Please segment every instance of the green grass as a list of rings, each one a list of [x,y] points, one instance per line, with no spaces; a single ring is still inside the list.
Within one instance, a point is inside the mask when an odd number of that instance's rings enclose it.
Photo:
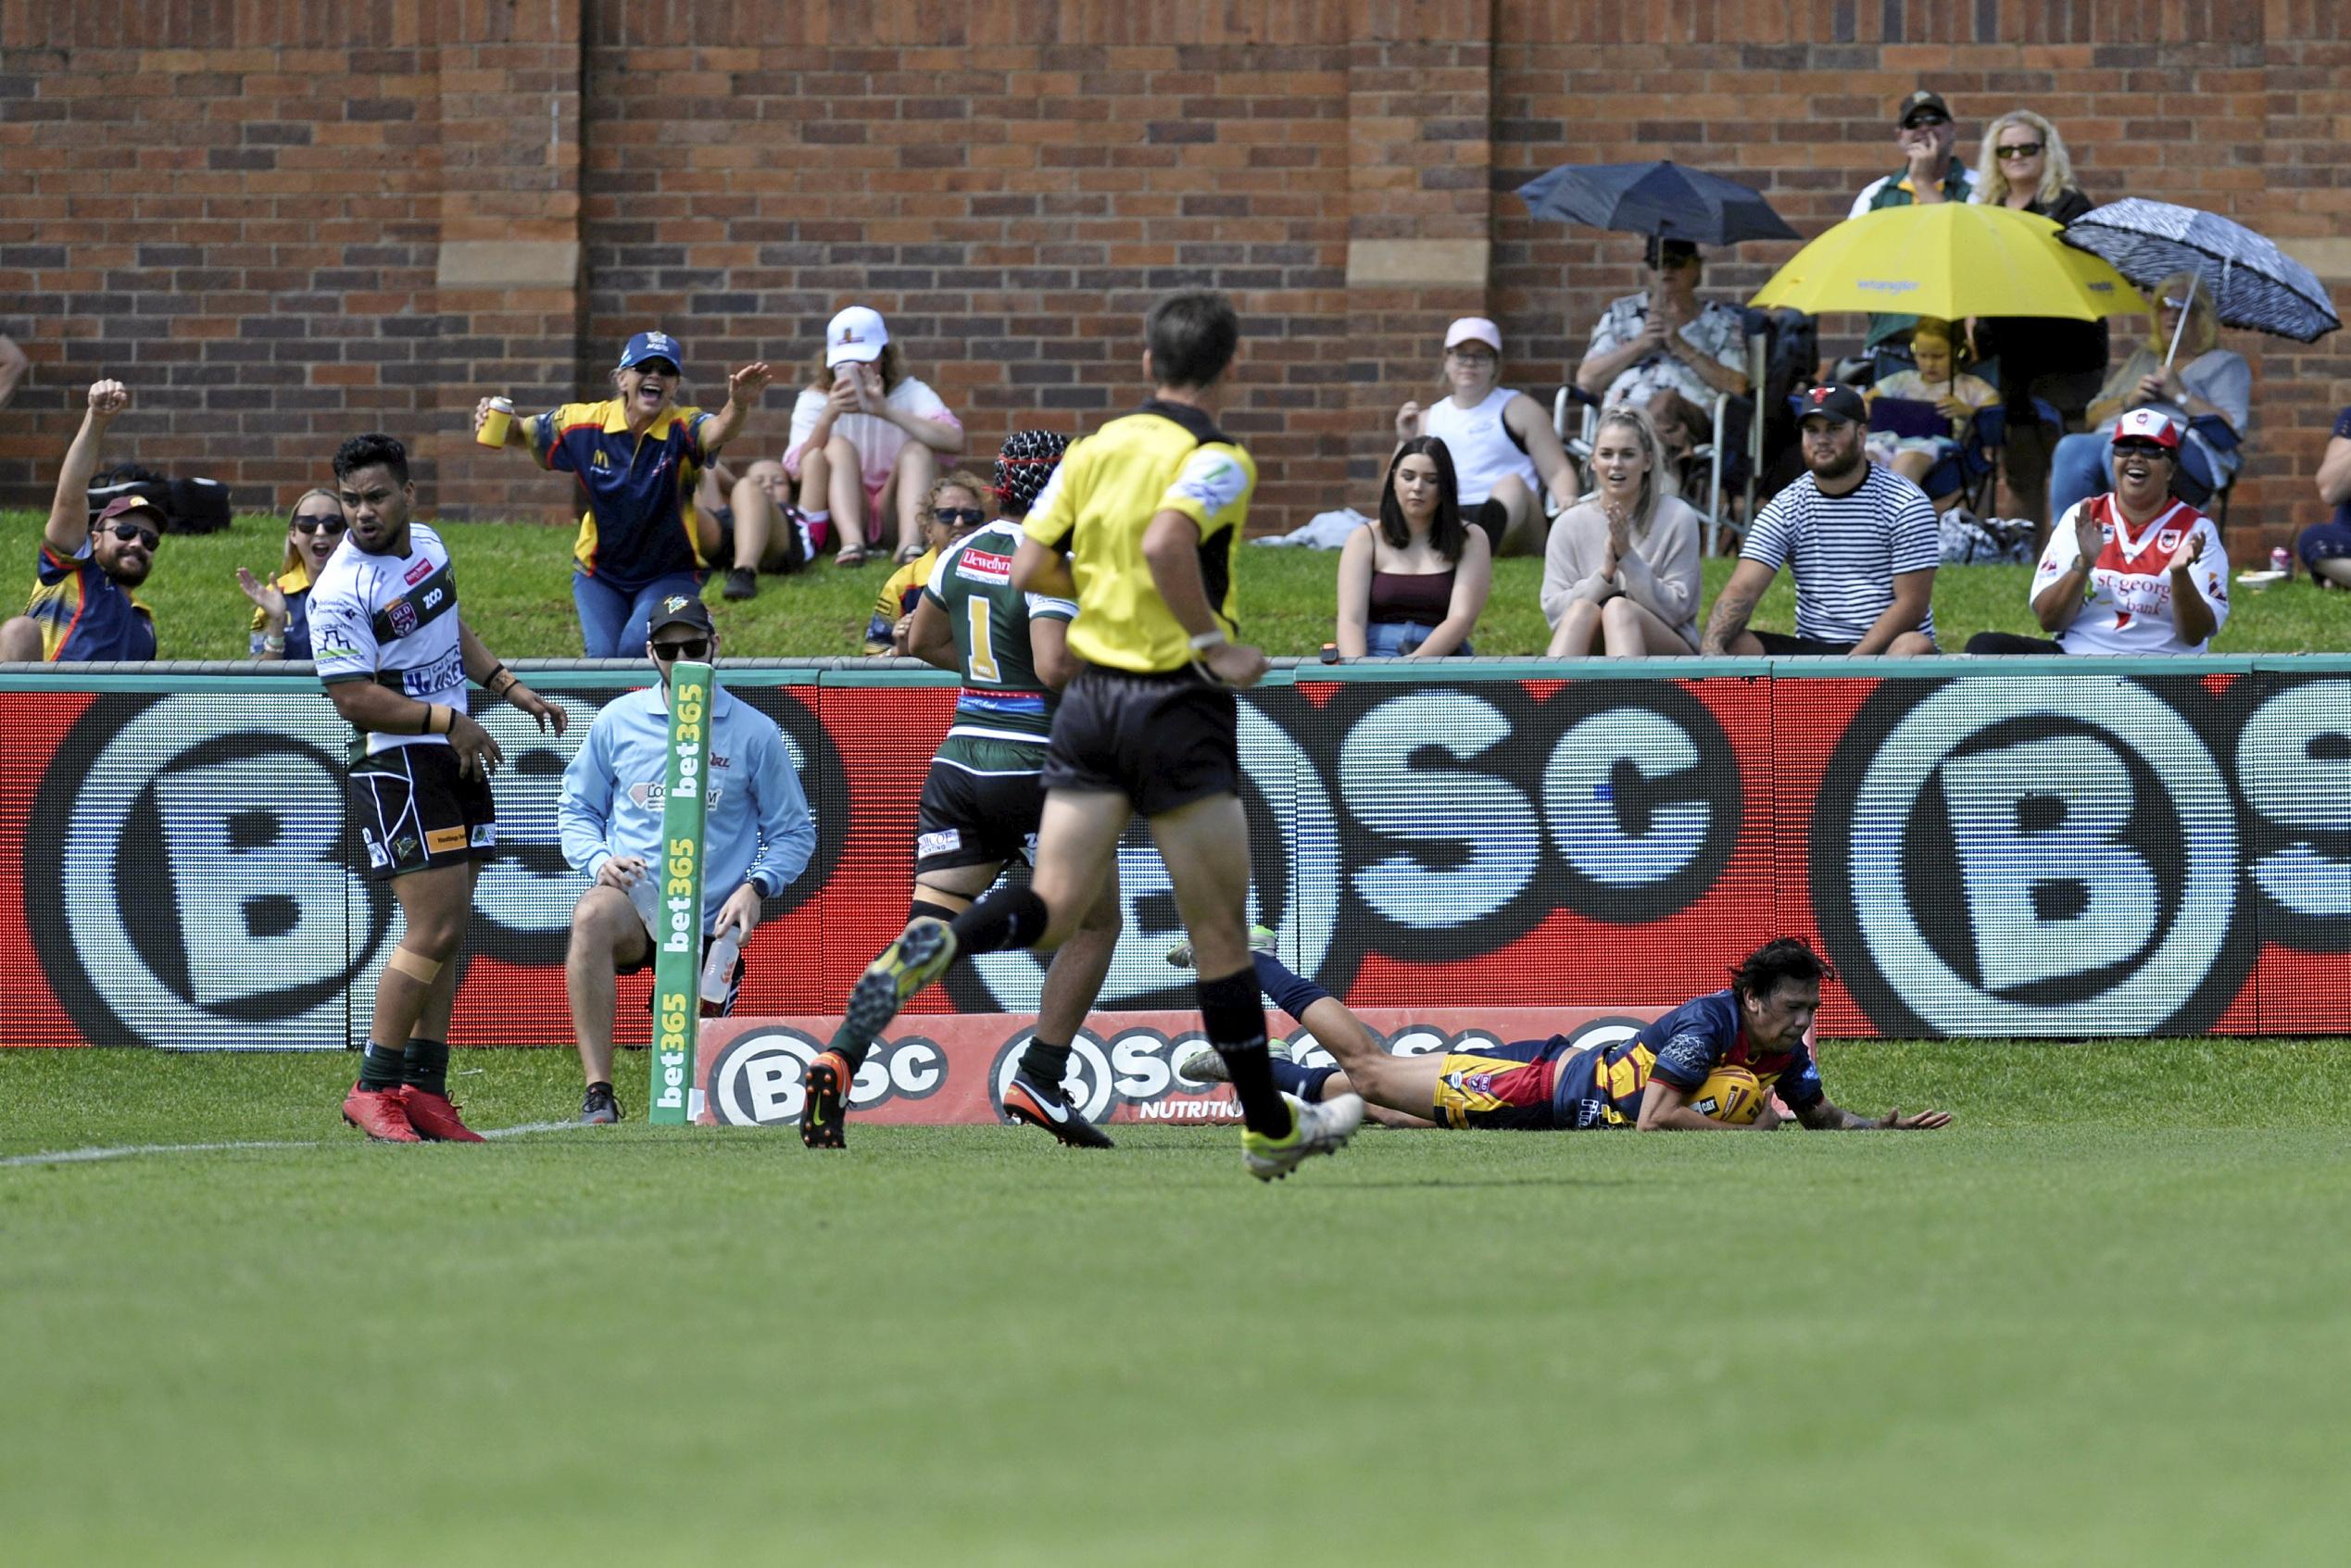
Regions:
[[[2351,1532],[2341,1304],[2350,1293],[2351,1044],[2148,1041],[2040,1047],[1959,1042],[1825,1047],[1830,1091],[1851,1106],[1943,1104],[1960,1119],[1940,1135],[1754,1137],[1375,1133],[1273,1189],[1242,1177],[1229,1130],[1133,1128],[1112,1153],[1080,1157],[1013,1129],[857,1129],[846,1156],[815,1158],[776,1133],[618,1129],[526,1135],[477,1148],[367,1148],[332,1120],[347,1058],[0,1051],[0,1153],[162,1141],[298,1140],[302,1146],[0,1168],[0,1320],[7,1332],[0,1495],[11,1562],[1136,1562],[2144,1563],[2333,1561]],[[460,1051],[457,1094],[483,1126],[548,1120],[577,1105],[567,1052]]]
[[[570,591],[571,530],[529,523],[440,524],[457,564],[468,618],[504,658],[578,657],[580,646]],[[247,514],[220,534],[167,539],[144,596],[157,610],[163,655],[175,659],[245,659],[251,608],[234,585],[237,565],[261,572],[274,567],[283,547],[283,519]],[[859,571],[828,565],[793,578],[763,577],[759,597],[743,604],[724,604],[711,586],[730,657],[818,658],[856,655],[888,566],[879,561]],[[1332,635],[1337,552],[1252,548],[1246,552],[1240,577],[1244,628],[1274,657],[1313,657]],[[2319,592],[2301,579],[2262,593],[2238,591],[2232,620],[2215,642],[2215,652],[2351,651],[2351,598]],[[1955,652],[1976,630],[2040,634],[2027,607],[2029,567],[1945,568],[1936,578],[1935,613],[1942,646]],[[1540,654],[1549,639],[1539,604],[1540,560],[1516,558],[1496,563],[1494,586],[1475,637],[1480,654]],[[0,562],[22,562],[26,592],[43,517],[30,512],[0,513]],[[1754,623],[1762,630],[1793,631],[1793,588],[1784,572],[1759,607]],[[1729,560],[1704,564],[1708,605],[1729,576]]]

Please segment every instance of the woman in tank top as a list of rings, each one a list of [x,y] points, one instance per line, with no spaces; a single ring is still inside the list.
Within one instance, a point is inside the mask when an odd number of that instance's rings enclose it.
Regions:
[[[1547,651],[1550,657],[1691,655],[1698,649],[1696,617],[1700,596],[1699,516],[1686,502],[1660,493],[1661,443],[1645,411],[1626,404],[1605,412],[1595,429],[1592,496],[1557,518],[1547,547],[1541,594],[1542,609],[1555,631]]]
[[[1467,317],[1453,322],[1446,336],[1443,372],[1451,395],[1426,408],[1410,400],[1397,412],[1396,428],[1400,444],[1423,435],[1444,440],[1459,479],[1460,507],[1487,534],[1493,555],[1536,554],[1545,543],[1543,491],[1563,508],[1576,504],[1578,480],[1545,411],[1531,397],[1498,385],[1501,361],[1501,332],[1491,320]]]
[[[1392,459],[1380,502],[1380,521],[1354,532],[1344,546],[1339,572],[1337,631],[1338,650],[1346,657],[1434,658],[1474,653],[1469,637],[1486,601],[1490,580],[1490,551],[1484,533],[1464,523],[1452,458],[1443,441],[1425,435],[1404,441]]]

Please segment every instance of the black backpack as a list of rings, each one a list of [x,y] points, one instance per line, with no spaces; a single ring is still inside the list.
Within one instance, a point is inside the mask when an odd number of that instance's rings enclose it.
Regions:
[[[166,518],[166,531],[177,534],[208,533],[229,527],[232,512],[229,490],[222,483],[207,478],[168,479],[134,463],[123,463],[95,477],[86,495],[92,521],[107,505],[123,495],[136,495],[160,508]]]

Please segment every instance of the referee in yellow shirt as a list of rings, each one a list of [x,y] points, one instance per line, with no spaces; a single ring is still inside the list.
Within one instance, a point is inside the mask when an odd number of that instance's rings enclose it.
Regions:
[[[1363,1102],[1352,1095],[1310,1106],[1280,1093],[1272,1078],[1263,1003],[1247,943],[1248,827],[1239,794],[1237,689],[1255,684],[1269,667],[1261,650],[1238,643],[1232,570],[1256,476],[1252,459],[1213,422],[1239,340],[1238,317],[1222,295],[1195,291],[1165,298],[1147,317],[1144,368],[1157,390],[1150,402],[1073,446],[1028,516],[1012,575],[1022,590],[1075,598],[1080,608],[1067,642],[1084,663],[1058,707],[1042,778],[1047,793],[1030,884],[992,894],[952,922],[917,920],[873,963],[853,990],[836,1045],[808,1068],[801,1135],[812,1147],[838,1147],[849,1077],[838,1048],[869,1043],[907,1000],[964,954],[1056,946],[1075,933],[1104,885],[1128,820],[1140,810],[1165,861],[1201,976],[1197,994],[1207,1036],[1226,1065],[1244,1115],[1244,1166],[1262,1180],[1282,1177],[1311,1154],[1336,1152],[1360,1123]],[[1033,1082],[1059,1086],[1066,1073],[1067,1047],[1057,1063],[1026,1063]]]

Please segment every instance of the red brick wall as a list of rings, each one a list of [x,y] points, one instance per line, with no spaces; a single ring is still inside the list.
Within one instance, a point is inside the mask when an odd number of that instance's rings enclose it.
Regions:
[[[1369,508],[1394,405],[1432,389],[1438,331],[1452,315],[1485,310],[1503,322],[1518,384],[1555,384],[1581,353],[1594,310],[1635,282],[1636,242],[1528,220],[1510,190],[1551,164],[1666,156],[1743,175],[1812,233],[1891,162],[1890,102],[1921,82],[1951,97],[1969,151],[1986,116],[2025,103],[2058,119],[2093,197],[2148,194],[2226,211],[2320,258],[2341,300],[2351,273],[2341,132],[2351,107],[2333,0],[1673,0],[1601,7],[1575,0],[1268,0],[1247,6],[1148,6],[1095,0],[810,0],[806,3],[413,0],[337,10],[257,0],[0,0],[0,323],[35,359],[34,383],[0,419],[0,505],[42,505],[84,383],[108,372],[138,388],[120,445],[151,461],[222,474],[254,505],[289,501],[343,434],[379,424],[412,439],[430,501],[451,513],[557,515],[561,484],[465,440],[473,398],[498,388],[540,405],[596,386],[626,332],[658,321],[685,340],[700,391],[716,400],[722,366],[758,354],[801,372],[826,314],[854,298],[876,305],[985,450],[1016,421],[1077,430],[1138,398],[1138,317],[1168,287],[1213,282],[1238,295],[1252,338],[1228,422],[1260,453],[1263,522],[1285,527],[1341,500]],[[2351,399],[2351,350],[2234,335],[2256,366],[2256,445],[2236,515],[2279,537],[2319,513],[2307,480],[2332,409]],[[1709,286],[1734,296],[1759,283],[1788,248],[1757,246],[1714,265]],[[792,389],[771,392],[747,448],[782,446]]]

